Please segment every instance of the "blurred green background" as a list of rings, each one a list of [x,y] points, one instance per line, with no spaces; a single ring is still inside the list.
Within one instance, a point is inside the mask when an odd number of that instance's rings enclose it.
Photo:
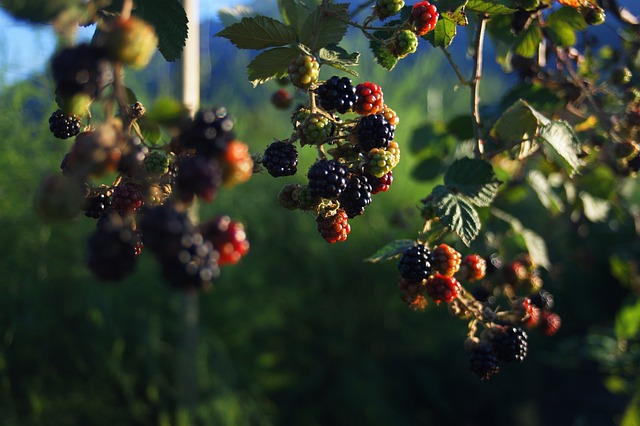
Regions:
[[[51,80],[44,74],[2,89],[0,100],[0,248],[0,424],[5,425],[578,425],[617,425],[632,408],[633,383],[638,386],[636,358],[621,360],[613,329],[619,308],[634,303],[639,289],[611,272],[610,257],[617,252],[623,269],[638,256],[637,237],[632,216],[618,215],[616,230],[607,223],[576,223],[568,212],[551,217],[530,193],[509,210],[548,241],[553,269],[542,273],[546,288],[556,296],[556,310],[563,318],[563,327],[551,339],[534,330],[530,333],[529,356],[522,365],[508,365],[490,382],[481,382],[467,370],[467,355],[462,347],[467,325],[449,315],[445,306],[430,305],[425,312],[411,312],[399,298],[395,264],[363,264],[363,259],[394,238],[415,238],[422,227],[417,205],[438,181],[418,182],[410,173],[421,157],[408,148],[414,130],[429,121],[447,120],[468,109],[468,92],[458,87],[441,54],[427,46],[392,73],[383,72],[365,53],[358,81],[373,81],[382,86],[387,104],[402,118],[395,137],[404,152],[389,192],[377,195],[365,215],[352,220],[352,232],[346,243],[329,245],[317,234],[314,216],[284,210],[275,199],[283,183],[301,182],[316,153],[312,148],[302,150],[299,176],[279,179],[261,173],[240,187],[222,192],[214,204],[202,206],[202,217],[225,213],[246,224],[252,251],[240,264],[226,268],[212,291],[198,295],[199,318],[195,349],[186,341],[185,309],[193,300],[164,286],[156,261],[143,252],[136,274],[119,285],[95,281],[84,266],[86,239],[96,224],[84,216],[67,223],[44,223],[32,209],[33,194],[43,176],[57,170],[72,142],[53,139],[46,119],[55,108]],[[277,85],[273,82],[253,90],[243,76],[250,57],[244,51],[222,56],[223,41],[210,41],[210,67],[203,70],[203,106],[224,104],[236,118],[238,136],[256,152],[290,133],[289,112],[275,110],[268,101]],[[157,59],[147,71],[127,74],[127,82],[145,105],[173,92],[174,68]],[[496,102],[511,82],[495,74],[483,78],[482,101]],[[613,185],[614,177],[601,169],[596,179],[599,185]],[[637,425],[637,417],[627,415],[625,426]],[[621,362],[623,373],[610,373]]]

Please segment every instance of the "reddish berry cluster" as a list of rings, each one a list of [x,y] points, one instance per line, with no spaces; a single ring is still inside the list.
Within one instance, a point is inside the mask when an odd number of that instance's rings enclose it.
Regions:
[[[409,20],[410,25],[412,25],[412,29],[417,36],[422,36],[431,31],[435,28],[439,15],[435,6],[427,1],[422,1],[413,5]]]

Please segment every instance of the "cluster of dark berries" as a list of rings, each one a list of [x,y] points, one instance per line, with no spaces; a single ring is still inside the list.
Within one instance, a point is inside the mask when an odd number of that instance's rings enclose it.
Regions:
[[[400,153],[398,144],[393,141],[396,126],[399,120],[395,112],[384,104],[382,88],[374,83],[367,82],[353,86],[351,80],[345,77],[334,76],[323,82],[318,82],[315,58],[297,58],[290,69],[294,72],[289,76],[296,86],[305,90],[310,98],[308,104],[300,106],[292,115],[293,133],[288,139],[275,141],[267,147],[261,160],[262,166],[274,177],[292,176],[298,172],[298,150],[296,142],[302,147],[308,144],[319,149],[320,156],[307,172],[308,183],[304,185],[285,185],[278,197],[281,204],[286,208],[307,211],[315,211],[318,230],[325,240],[332,243],[345,240],[350,230],[347,220],[361,215],[372,201],[372,195],[388,190],[393,180],[392,169],[399,163]],[[337,115],[358,114],[342,118]]]
[[[528,352],[528,335],[522,328],[509,325],[493,325],[482,333],[480,338],[473,337],[468,340],[465,345],[469,354],[469,370],[482,380],[487,380],[500,371],[499,362],[510,363],[522,363],[526,357]]]

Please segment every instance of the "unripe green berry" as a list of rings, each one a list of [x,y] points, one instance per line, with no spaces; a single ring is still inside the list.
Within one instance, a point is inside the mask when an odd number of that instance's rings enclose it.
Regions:
[[[287,70],[293,84],[295,86],[304,90],[309,89],[313,84],[317,82],[319,74],[319,64],[314,56],[306,55],[300,55],[299,57],[291,61]]]
[[[301,126],[301,136],[304,142],[309,143],[317,143],[321,142],[330,136],[333,130],[333,125],[328,118],[321,114],[313,113],[307,117]]]
[[[167,156],[163,153],[158,151],[153,151],[147,155],[144,160],[144,168],[148,175],[153,175],[158,176],[166,174],[169,170],[169,160]]]
[[[378,17],[381,21],[391,16],[398,14],[406,3],[402,0],[377,0],[376,4],[374,8],[374,15]]]
[[[621,67],[613,70],[611,76],[611,80],[613,84],[618,85],[625,85],[630,83],[632,78],[632,74],[631,70],[627,67]]]
[[[602,24],[605,20],[606,16],[604,11],[601,7],[593,8],[583,8],[581,11],[585,20],[588,25],[592,25],[594,26]]]
[[[392,52],[394,56],[398,58],[402,58],[406,56],[411,53],[413,53],[417,50],[418,42],[418,38],[412,31],[408,30],[402,30],[395,33],[392,42]]]

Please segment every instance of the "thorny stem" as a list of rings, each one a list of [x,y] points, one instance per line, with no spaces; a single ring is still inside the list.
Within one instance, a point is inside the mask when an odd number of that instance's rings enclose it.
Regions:
[[[481,129],[482,125],[479,110],[479,96],[480,82],[482,77],[483,55],[485,33],[487,17],[480,14],[475,36],[474,45],[474,54],[473,59],[474,65],[473,74],[470,82],[471,92],[471,112],[473,123],[473,131],[476,144],[474,150],[474,154],[476,158],[482,158],[484,151],[484,142],[481,137]]]

